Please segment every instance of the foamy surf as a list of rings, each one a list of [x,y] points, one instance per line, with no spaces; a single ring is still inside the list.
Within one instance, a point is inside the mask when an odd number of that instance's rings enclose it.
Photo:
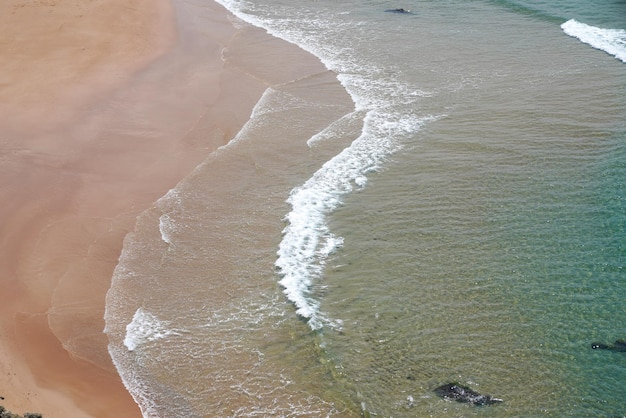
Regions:
[[[393,116],[384,112],[372,111],[367,114],[362,135],[347,148],[326,163],[306,182],[292,191],[288,200],[292,210],[286,217],[288,224],[283,231],[284,235],[277,252],[278,258],[275,264],[280,270],[281,278],[280,283],[287,297],[296,307],[297,314],[306,319],[313,330],[318,330],[327,325],[337,328],[341,327],[341,320],[336,318],[327,318],[320,310],[320,304],[313,294],[316,285],[322,277],[327,258],[343,245],[343,238],[335,235],[331,232],[327,223],[327,216],[339,207],[344,196],[367,185],[367,175],[378,170],[389,155],[400,149],[405,135],[413,135],[424,123],[435,119],[431,117],[420,118],[410,115]]]
[[[603,51],[626,63],[626,30],[616,29],[607,29],[591,26],[572,19],[561,25],[562,30],[568,35],[576,38],[592,47]]]
[[[275,19],[264,17],[263,6],[234,0],[217,0],[240,19],[264,29],[272,35],[286,40],[317,56],[328,69],[336,73],[339,81],[350,95],[355,105],[355,111],[346,115],[309,139],[306,144],[312,148],[358,126],[363,125],[361,135],[347,148],[327,162],[304,184],[292,190],[288,202],[293,209],[286,216],[287,225],[283,231],[283,239],[278,247],[276,266],[280,271],[280,283],[288,299],[295,305],[297,314],[307,320],[310,327],[316,331],[326,325],[340,328],[342,320],[327,318],[320,310],[320,305],[315,296],[315,289],[320,283],[327,258],[343,244],[343,239],[330,232],[326,217],[339,206],[344,196],[366,186],[368,174],[378,170],[387,158],[402,147],[426,121],[435,120],[430,116],[419,116],[415,114],[419,101],[434,94],[420,90],[399,80],[385,68],[378,67],[354,52],[337,21],[328,19],[312,8],[297,9],[297,13],[288,19]],[[325,47],[330,36],[337,39],[332,48]],[[285,106],[294,106],[289,100],[284,100]]]
[[[135,313],[131,322],[126,327],[126,335],[124,340],[124,344],[129,351],[133,351],[143,344],[165,338],[176,333],[176,332],[167,328],[165,323],[161,321],[154,315],[139,307]]]
[[[159,229],[162,241],[168,244],[172,244],[173,236],[176,229],[176,226],[171,217],[171,213],[175,211],[180,204],[180,197],[176,189],[170,189],[167,193],[156,202],[156,205],[163,214],[159,217]]]

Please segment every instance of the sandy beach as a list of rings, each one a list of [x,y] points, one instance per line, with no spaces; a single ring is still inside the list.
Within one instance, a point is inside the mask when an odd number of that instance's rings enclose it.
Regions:
[[[139,409],[124,387],[109,357],[103,319],[105,296],[120,253],[124,236],[133,229],[136,217],[185,176],[212,151],[230,140],[245,122],[272,74],[254,74],[232,53],[230,65],[223,52],[237,33],[223,8],[211,2],[201,6],[150,0],[5,0],[0,5],[0,25],[3,29],[0,51],[3,66],[0,72],[0,209],[0,281],[2,300],[0,307],[0,394],[4,399],[0,403],[15,413],[40,412],[45,417],[141,417]]]

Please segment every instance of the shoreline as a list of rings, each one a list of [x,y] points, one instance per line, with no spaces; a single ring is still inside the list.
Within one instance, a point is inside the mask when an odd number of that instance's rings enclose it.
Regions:
[[[134,228],[135,218],[188,174],[213,151],[230,140],[241,128],[268,84],[236,68],[226,69],[222,54],[237,31],[228,18],[228,12],[216,3],[204,5],[201,12],[209,12],[203,21],[195,20],[199,6],[162,0],[155,11],[152,1],[142,0],[134,4],[146,30],[141,37],[132,32],[138,21],[130,22],[114,42],[120,42],[124,35],[145,40],[141,46],[129,41],[128,50],[91,56],[92,68],[74,56],[85,51],[58,34],[42,38],[40,33],[29,38],[28,28],[19,33],[13,45],[0,51],[9,57],[28,40],[43,50],[54,44],[56,56],[55,66],[38,67],[39,54],[20,56],[22,64],[37,67],[26,72],[5,70],[0,75],[11,86],[3,105],[0,132],[7,139],[0,143],[0,156],[3,162],[0,195],[7,204],[1,211],[6,224],[0,228],[0,279],[5,297],[0,312],[0,372],[9,377],[0,389],[1,405],[14,412],[35,411],[46,417],[141,417],[140,410],[126,390],[110,358],[103,329],[104,300],[126,234]],[[106,39],[105,29],[118,23],[113,12],[107,26],[99,13],[105,5],[125,14],[126,4],[117,0],[100,0],[92,10],[74,10],[74,6],[50,1],[20,7],[17,1],[2,4],[14,16],[16,29],[20,21],[38,16],[48,24],[62,28],[90,16],[91,24],[100,23],[88,39]],[[63,78],[60,74],[71,74],[57,93],[53,88]],[[210,28],[199,26],[211,20]]]

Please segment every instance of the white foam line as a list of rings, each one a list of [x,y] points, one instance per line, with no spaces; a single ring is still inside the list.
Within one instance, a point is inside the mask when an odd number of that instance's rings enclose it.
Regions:
[[[562,30],[568,35],[574,37],[587,44],[595,48],[606,52],[614,56],[621,61],[626,63],[626,30],[618,29],[605,29],[592,26],[571,19],[561,25]]]
[[[130,352],[137,349],[140,345],[162,339],[172,335],[177,335],[176,331],[167,328],[165,323],[159,320],[157,317],[141,308],[138,308],[134,315],[132,320],[126,327],[126,335],[124,340],[124,344]]]

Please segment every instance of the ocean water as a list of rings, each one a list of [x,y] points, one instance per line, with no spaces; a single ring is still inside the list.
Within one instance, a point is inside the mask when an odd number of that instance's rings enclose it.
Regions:
[[[243,130],[139,218],[135,232],[128,236],[107,299],[106,328],[110,352],[124,382],[146,417],[307,416],[453,417],[480,416],[626,416],[626,354],[590,348],[593,341],[609,343],[626,337],[626,7],[625,1],[442,0],[393,2],[389,1],[219,0],[234,15],[237,26],[251,25],[297,45],[319,58],[328,70],[268,88]],[[503,404],[480,407],[439,399],[432,390],[451,381],[503,399]],[[412,13],[384,12],[401,6]]]

